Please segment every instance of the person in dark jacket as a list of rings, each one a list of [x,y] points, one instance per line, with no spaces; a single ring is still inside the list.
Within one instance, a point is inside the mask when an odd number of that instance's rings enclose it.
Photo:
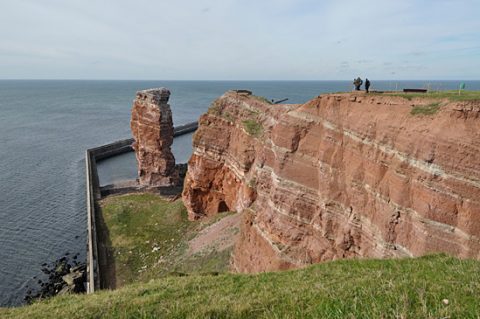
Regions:
[[[358,78],[354,79],[353,83],[355,87],[355,90],[358,91],[359,91],[361,86],[363,83],[363,82],[359,76]]]
[[[369,78],[366,78],[365,83],[365,88],[367,93],[369,93],[370,84],[371,84],[369,80],[367,79]]]

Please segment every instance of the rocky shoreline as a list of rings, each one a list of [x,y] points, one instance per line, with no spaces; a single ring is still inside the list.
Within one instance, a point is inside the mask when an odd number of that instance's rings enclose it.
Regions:
[[[86,263],[76,261],[79,255],[78,253],[70,258],[70,254],[67,252],[64,256],[49,264],[45,263],[40,266],[42,266],[41,271],[48,276],[46,280],[38,279],[36,282],[39,287],[31,287],[27,292],[24,299],[27,303],[31,303],[37,300],[44,299],[58,295],[62,295],[72,293],[85,293],[86,291],[85,285],[86,279]],[[33,277],[33,279],[37,279],[37,277]]]

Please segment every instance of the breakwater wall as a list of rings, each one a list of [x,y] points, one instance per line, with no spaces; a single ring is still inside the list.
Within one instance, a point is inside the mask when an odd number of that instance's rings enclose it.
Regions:
[[[99,248],[99,240],[98,225],[103,220],[99,214],[98,202],[102,197],[97,169],[97,161],[113,157],[125,153],[133,151],[132,144],[135,141],[131,138],[117,141],[112,143],[86,150],[85,156],[86,168],[86,196],[87,218],[87,278],[86,287],[87,293],[92,293],[102,288],[102,260],[106,260]],[[198,122],[194,122],[183,125],[174,128],[174,137],[184,135],[195,131],[198,127]]]

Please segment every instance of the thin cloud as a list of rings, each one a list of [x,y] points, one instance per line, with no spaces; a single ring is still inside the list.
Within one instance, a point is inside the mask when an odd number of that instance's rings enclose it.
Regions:
[[[454,72],[473,78],[479,78],[480,62],[478,58],[480,37],[474,30],[480,30],[480,20],[476,17],[480,9],[480,2],[472,0],[446,1],[389,1],[373,0],[366,4],[357,0],[330,1],[298,0],[196,0],[170,1],[138,0],[134,2],[125,0],[68,0],[21,0],[4,2],[0,14],[0,67],[3,78],[17,78],[26,74],[32,78],[50,77],[52,73],[61,78],[210,79],[350,79],[352,75],[368,73],[378,78],[401,77],[408,79],[422,78],[439,79],[449,77]],[[401,61],[411,61],[403,67]]]

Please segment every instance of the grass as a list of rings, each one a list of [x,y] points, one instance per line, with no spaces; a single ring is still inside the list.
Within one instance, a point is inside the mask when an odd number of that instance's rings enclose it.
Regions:
[[[224,107],[221,100],[217,99],[218,100],[213,101],[208,110],[207,113],[212,115],[221,117],[228,121],[229,122],[234,122],[235,118],[231,113],[227,111],[223,112],[223,107]]]
[[[262,96],[251,95],[252,98],[254,98],[263,103],[270,104],[270,105],[273,104],[272,101]]]
[[[426,105],[415,105],[412,109],[410,113],[413,115],[432,115],[437,113],[440,108],[440,102],[436,102]]]
[[[207,113],[212,114],[216,116],[220,115],[221,113],[222,104],[221,99],[215,99],[208,108]]]
[[[460,95],[458,94],[458,90],[449,90],[447,91],[442,91],[423,93],[387,93],[387,95],[393,96],[397,96],[405,98],[409,100],[416,98],[441,99],[447,99],[452,102],[459,101],[463,101],[480,100],[480,91],[462,91]],[[380,95],[385,95],[384,93]]]
[[[235,119],[233,115],[229,112],[225,112],[223,115],[223,118],[227,120],[227,121],[232,123],[235,122]]]
[[[105,291],[90,295],[62,296],[21,308],[0,310],[0,318],[28,318],[478,318],[480,314],[480,261],[461,260],[443,255],[433,255],[414,259],[386,260],[343,260],[316,265],[300,270],[252,275],[228,274],[217,276],[202,276],[170,277],[152,281],[146,284],[134,284],[116,291]],[[448,304],[442,300],[448,299]]]
[[[258,117],[260,113],[258,110],[253,110],[249,109],[251,110],[247,110],[249,119],[242,121],[245,129],[248,134],[254,137],[259,137],[263,132],[263,126],[259,122],[252,118]],[[229,112],[223,110],[223,101],[220,99],[216,99],[218,100],[213,101],[208,110],[207,113],[216,116],[221,117],[230,123],[235,122],[235,116]],[[263,103],[271,104],[273,103],[264,97],[259,96],[251,95],[251,97]],[[195,141],[195,135],[194,138]]]
[[[217,217],[201,221],[190,222],[187,218],[187,212],[181,200],[169,202],[154,194],[134,194],[121,196],[108,197],[101,202],[103,218],[108,229],[111,243],[110,250],[114,257],[117,287],[134,282],[143,282],[173,273],[208,272],[223,272],[228,270],[230,251],[219,253],[211,252],[206,256],[202,255],[190,256],[186,253],[188,248],[188,241],[206,227],[227,214],[222,214]]]
[[[263,127],[260,123],[255,120],[251,119],[249,119],[242,121],[243,124],[245,129],[248,134],[254,137],[260,137],[263,132]]]

